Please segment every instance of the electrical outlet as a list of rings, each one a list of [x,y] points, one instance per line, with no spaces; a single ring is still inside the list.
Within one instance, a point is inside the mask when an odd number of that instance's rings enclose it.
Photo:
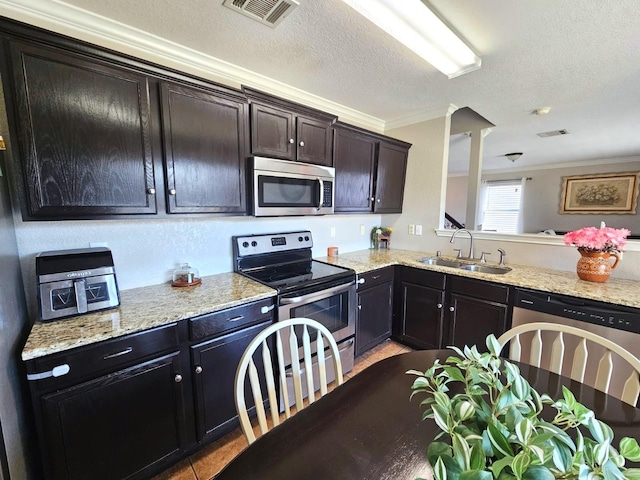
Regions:
[[[330,237],[335,237],[336,235],[336,231],[335,227],[330,227]]]
[[[415,228],[415,234],[418,235],[422,235],[423,233],[422,225],[416,225]]]
[[[409,224],[408,227],[408,234],[410,235],[414,235],[415,233],[415,225],[413,224]]]
[[[362,224],[360,226],[360,235],[365,235],[365,226],[366,225]]]

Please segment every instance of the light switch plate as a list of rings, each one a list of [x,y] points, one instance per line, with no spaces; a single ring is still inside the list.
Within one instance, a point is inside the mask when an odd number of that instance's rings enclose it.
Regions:
[[[415,234],[417,235],[421,235],[423,234],[423,230],[422,225],[416,225],[415,228]]]

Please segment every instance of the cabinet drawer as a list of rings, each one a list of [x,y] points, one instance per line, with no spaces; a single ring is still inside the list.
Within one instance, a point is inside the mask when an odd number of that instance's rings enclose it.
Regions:
[[[29,375],[51,372],[55,367],[69,365],[68,373],[57,377],[49,377],[38,380],[38,387],[46,390],[49,385],[59,389],[64,384],[90,377],[94,377],[98,374],[109,371],[113,371],[122,367],[133,364],[140,360],[170,349],[176,349],[179,343],[178,324],[175,323],[168,325],[107,341],[32,360],[27,363],[27,371]]]
[[[274,309],[274,298],[271,298],[219,311],[193,318],[189,321],[190,327],[190,340],[200,340],[211,336],[216,335],[255,323],[260,321],[264,321],[265,317],[271,316]]]
[[[509,287],[505,285],[492,283],[486,281],[476,280],[455,276],[451,276],[450,280],[451,290],[454,293],[505,304],[508,302],[509,291]]]
[[[417,285],[429,287],[437,289],[444,290],[446,283],[446,278],[445,274],[438,272],[425,270],[409,267],[402,267],[402,282],[408,283],[412,283]]]
[[[386,267],[358,274],[357,277],[357,290],[361,290],[377,285],[393,281],[394,277],[394,272],[393,267]]]

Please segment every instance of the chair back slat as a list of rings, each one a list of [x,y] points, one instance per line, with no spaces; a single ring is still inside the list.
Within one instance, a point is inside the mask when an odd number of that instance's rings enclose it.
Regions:
[[[636,405],[640,396],[640,375],[636,372],[632,372],[631,374],[624,384],[623,391],[621,399],[627,403],[632,405]]]
[[[293,325],[289,327],[290,331],[289,340],[289,347],[291,355],[291,365],[294,388],[296,411],[300,411],[304,406],[302,388],[302,372],[300,366],[300,362],[297,339]]]
[[[315,399],[315,391],[313,379],[311,345],[309,333],[306,325],[304,325],[303,330],[303,342],[304,364],[304,374],[306,378],[306,382],[308,399],[309,404],[313,403]]]
[[[536,330],[533,339],[531,343],[530,364],[539,367],[541,363],[542,355],[542,341],[541,334],[540,330]]]
[[[585,376],[589,363],[593,363],[597,356],[590,360],[597,347],[598,351],[595,355],[604,350],[604,354],[600,357],[596,372],[595,383],[590,383],[591,379],[587,377],[586,381],[595,388],[604,392],[616,395],[624,402],[636,405],[640,396],[640,360],[626,349],[606,338],[600,336],[592,332],[571,326],[545,322],[534,322],[515,327],[504,333],[498,340],[502,348],[509,342],[511,351],[509,357],[514,360],[521,361],[522,350],[519,337],[523,333],[533,332],[533,338],[531,342],[529,363],[540,368],[543,351],[543,341],[542,332],[558,332],[552,345],[550,369],[556,373],[563,374],[564,363],[571,361],[570,377],[578,382],[585,383]],[[575,348],[570,360],[566,359],[567,348],[564,344],[564,335],[570,335],[580,339]],[[617,383],[626,377],[629,367],[633,370],[622,387],[620,394],[617,390],[610,392],[613,383]],[[621,366],[624,373],[618,374],[616,382],[612,382],[614,371],[614,365],[617,370]],[[593,344],[593,349],[586,344]],[[628,364],[620,363],[619,359]]]
[[[249,443],[255,442],[256,437],[247,410],[245,396],[245,387],[248,382],[254,402],[260,434],[265,434],[271,426],[275,426],[282,422],[280,415],[280,408],[284,409],[284,417],[288,418],[292,415],[289,394],[292,387],[297,412],[303,409],[305,394],[309,404],[314,402],[317,389],[320,396],[327,394],[329,377],[327,370],[327,361],[333,363],[333,371],[336,384],[341,385],[343,381],[340,353],[335,340],[328,329],[314,320],[303,318],[296,318],[274,323],[259,333],[251,342],[242,356],[236,372],[234,393],[237,411],[242,429]],[[259,371],[252,356],[260,346],[264,378],[262,386]],[[302,346],[300,347],[294,326],[302,326]],[[276,386],[274,365],[276,365],[280,397]],[[270,417],[268,422],[265,407],[266,402],[270,410]],[[311,340],[314,329],[316,333],[315,344]],[[262,389],[266,387],[267,403]],[[271,336],[275,337],[271,343],[266,340]],[[286,357],[291,359],[290,366],[285,361]],[[319,381],[317,387],[315,381],[316,375]],[[328,358],[324,349],[331,353]]]
[[[280,383],[280,386],[283,398],[289,398],[289,394],[288,383],[286,379],[286,373],[284,357],[283,350],[283,344],[280,330],[275,330],[275,346],[277,355],[277,359]],[[285,410],[285,418],[291,418],[291,411],[290,407],[289,402],[284,402]]]
[[[584,337],[580,342],[577,348],[575,349],[574,354],[571,372],[571,378],[583,383],[586,370],[587,362],[589,355],[587,345],[587,341]]]
[[[325,362],[324,341],[322,335],[318,334],[316,342],[317,352],[317,363],[318,367],[319,381],[320,395],[321,397],[327,393],[327,379]]]
[[[262,359],[265,372],[265,378],[269,402],[269,405],[277,405],[277,400],[271,352],[265,338],[262,343]],[[273,426],[277,426],[279,423],[279,417],[277,409],[271,408],[270,409]]]
[[[601,358],[598,365],[597,373],[595,383],[595,388],[602,391],[607,392],[609,391],[609,387],[613,370],[613,363],[611,353],[611,351],[607,351]]]
[[[558,332],[557,336],[552,345],[552,349],[550,362],[550,370],[555,373],[560,375],[562,371],[563,362],[565,350],[564,338],[562,332]]]

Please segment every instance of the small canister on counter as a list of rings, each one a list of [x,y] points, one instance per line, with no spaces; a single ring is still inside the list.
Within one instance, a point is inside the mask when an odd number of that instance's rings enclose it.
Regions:
[[[327,256],[331,257],[335,257],[338,256],[338,247],[333,246],[327,248]]]

